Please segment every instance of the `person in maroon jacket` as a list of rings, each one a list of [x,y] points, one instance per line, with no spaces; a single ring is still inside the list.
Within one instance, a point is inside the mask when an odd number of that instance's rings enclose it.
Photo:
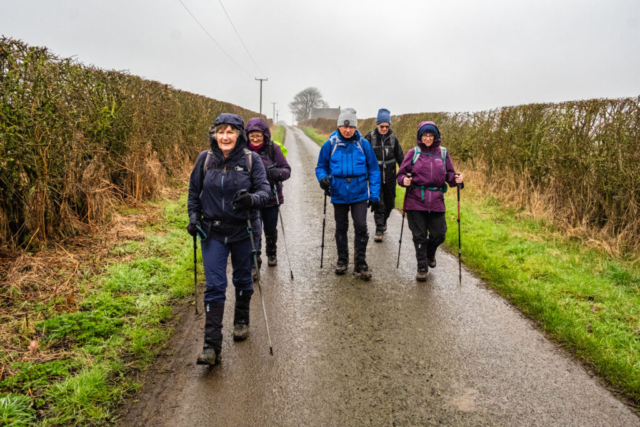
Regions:
[[[445,214],[445,205],[443,193],[447,191],[447,187],[464,186],[462,174],[457,174],[447,150],[441,146],[440,132],[434,122],[428,121],[419,124],[418,129],[416,147],[408,151],[398,172],[397,179],[399,185],[407,188],[405,211],[407,215],[409,227],[412,232],[418,267],[416,281],[426,281],[428,268],[436,268],[435,254],[438,246],[444,242],[447,229]]]
[[[268,266],[277,266],[277,225],[280,205],[284,203],[283,187],[282,182],[290,178],[291,169],[279,146],[271,140],[271,134],[269,126],[264,119],[258,117],[248,120],[246,128],[246,133],[249,143],[248,148],[257,153],[261,159],[267,174],[267,178],[271,189],[271,197],[265,207],[260,210],[266,243],[266,254],[268,258]],[[262,244],[260,235],[257,234],[256,244],[258,252],[258,266],[262,264],[261,254]],[[254,281],[257,277],[257,272],[253,270]],[[278,198],[276,201],[276,193]]]

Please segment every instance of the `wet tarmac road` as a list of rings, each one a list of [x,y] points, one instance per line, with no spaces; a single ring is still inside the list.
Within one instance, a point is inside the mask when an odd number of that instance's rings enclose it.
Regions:
[[[195,365],[195,359],[202,346],[204,318],[195,318],[192,312],[185,313],[167,350],[151,371],[139,399],[124,410],[121,426],[400,426],[429,425],[480,426],[640,426],[640,420],[581,367],[550,342],[513,308],[464,271],[462,288],[458,284],[457,258],[439,250],[437,268],[429,271],[429,281],[420,284],[415,281],[415,257],[406,223],[400,269],[395,269],[401,215],[393,211],[384,243],[369,242],[368,261],[374,279],[364,283],[350,274],[335,277],[332,268],[337,260],[334,237],[333,208],[328,204],[324,270],[319,270],[323,195],[315,179],[314,171],[319,150],[299,129],[287,127],[286,142],[293,179],[285,183],[284,221],[295,280],[290,280],[283,244],[279,241],[279,267],[262,269],[262,284],[275,354],[270,356],[257,289],[252,302],[251,335],[247,341],[235,344],[232,339],[233,287],[229,285],[224,323],[223,362],[212,369]],[[369,231],[373,235],[373,217],[369,213]]]

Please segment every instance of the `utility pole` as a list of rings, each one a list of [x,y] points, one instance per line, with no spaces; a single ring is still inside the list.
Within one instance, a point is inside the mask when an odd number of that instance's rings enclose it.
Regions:
[[[261,115],[262,113],[262,87],[263,81],[268,81],[268,78],[263,79],[257,78],[255,78],[256,81],[260,81],[260,107],[259,111]]]
[[[275,125],[278,121],[279,114],[279,110],[276,110],[276,122],[274,123]]]
[[[277,103],[278,102],[271,102],[273,105],[273,114],[272,118],[274,122],[273,121],[274,126],[276,123],[275,106]]]

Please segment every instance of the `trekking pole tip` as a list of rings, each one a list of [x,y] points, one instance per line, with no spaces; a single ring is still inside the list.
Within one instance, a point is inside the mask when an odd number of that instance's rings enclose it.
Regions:
[[[270,348],[270,353],[272,357],[273,355],[273,350],[271,346]]]

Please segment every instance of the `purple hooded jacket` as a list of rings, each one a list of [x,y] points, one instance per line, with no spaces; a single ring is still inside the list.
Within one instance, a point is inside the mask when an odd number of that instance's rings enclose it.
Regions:
[[[248,141],[250,141],[248,136],[250,132],[257,131],[262,132],[264,136],[263,145],[257,152],[261,159],[265,168],[272,194],[270,199],[265,207],[272,207],[277,205],[273,189],[277,189],[279,201],[280,205],[284,203],[283,188],[282,182],[290,178],[291,169],[279,146],[271,141],[271,134],[269,126],[263,119],[258,117],[249,120],[245,129],[245,133]],[[275,180],[269,177],[269,170],[276,169],[280,178]],[[273,146],[274,161],[269,156],[269,146]],[[247,148],[252,149],[250,142],[247,142]]]
[[[399,169],[397,179],[399,185],[404,187],[403,181],[408,173],[412,173],[412,185],[407,191],[405,210],[412,210],[434,212],[445,212],[445,204],[442,192],[438,190],[430,190],[425,187],[437,188],[442,187],[446,183],[451,187],[457,186],[455,179],[455,170],[448,151],[446,157],[446,175],[440,148],[441,140],[437,135],[432,145],[428,147],[420,141],[419,129],[428,124],[433,125],[438,132],[434,122],[426,121],[420,123],[418,127],[417,144],[422,152],[434,155],[430,156],[421,154],[413,166],[414,148],[408,151]]]

